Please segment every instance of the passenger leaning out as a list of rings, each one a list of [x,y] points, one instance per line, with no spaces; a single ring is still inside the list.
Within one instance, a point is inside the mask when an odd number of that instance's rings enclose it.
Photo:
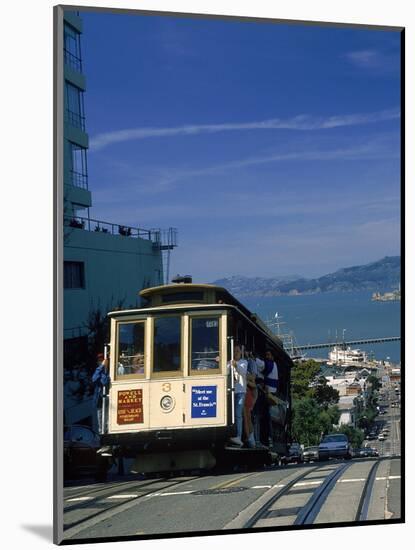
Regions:
[[[232,362],[228,363],[228,368],[231,372],[231,376],[234,376],[234,403],[235,417],[237,432],[236,437],[232,437],[229,442],[233,445],[238,446],[242,446],[243,421],[244,415],[244,405],[247,385],[246,382],[247,370],[248,364],[246,360],[242,358],[242,351],[240,345],[235,345]]]

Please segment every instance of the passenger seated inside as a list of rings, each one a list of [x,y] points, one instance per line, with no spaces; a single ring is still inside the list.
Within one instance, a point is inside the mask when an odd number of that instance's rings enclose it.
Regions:
[[[202,371],[218,369],[219,365],[219,317],[210,317],[193,318],[191,321],[191,369]]]
[[[133,374],[144,374],[144,353],[138,353],[133,357],[132,362],[132,367],[131,369]]]

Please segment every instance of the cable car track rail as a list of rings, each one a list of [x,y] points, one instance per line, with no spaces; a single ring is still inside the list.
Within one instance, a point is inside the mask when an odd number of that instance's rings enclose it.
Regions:
[[[131,496],[127,499],[123,501],[108,505],[102,510],[95,511],[87,516],[69,523],[64,523],[65,538],[70,538],[89,526],[92,521],[94,525],[105,519],[108,515],[112,515],[113,511],[118,508],[120,512],[126,504],[130,505],[134,504],[139,500],[154,493],[154,486],[159,482],[168,481],[170,478],[162,478],[144,486],[148,488],[151,484],[151,489],[140,493],[135,496]],[[102,497],[106,499],[119,495],[123,495],[123,489],[107,496],[100,496],[82,503],[75,508],[81,510],[85,509],[89,506],[100,503]],[[160,488],[158,492],[174,487],[178,486],[198,478],[196,475],[195,477],[180,480]],[[143,485],[129,487],[129,495],[132,495],[134,490],[136,491],[143,487]],[[64,513],[74,511],[75,507],[71,507],[71,510],[65,509]]]
[[[296,515],[294,522],[289,522],[288,525],[310,525],[314,523],[319,513],[322,509],[327,499],[343,476],[356,462],[341,463],[326,474],[328,464],[303,470],[297,475],[290,479],[284,484],[287,478],[280,480],[281,488],[265,500],[256,511],[251,512],[247,509],[242,512],[242,516],[236,518],[226,525],[224,529],[243,529],[262,528],[262,525],[258,525],[261,521],[272,517],[273,512],[277,514],[275,517]],[[367,521],[369,517],[369,510],[378,468],[383,461],[390,459],[390,457],[383,457],[376,459],[365,476],[365,481],[360,496],[355,514],[355,521]],[[317,484],[311,496],[305,503],[293,508],[281,508],[281,514],[278,514],[279,508],[275,505],[285,496],[289,496],[293,494],[292,490],[303,485],[308,485],[307,478],[310,474],[314,474],[310,479],[309,485]],[[320,472],[322,479],[320,483],[315,478]],[[252,513],[248,520],[243,518]],[[291,512],[287,515],[287,509]]]

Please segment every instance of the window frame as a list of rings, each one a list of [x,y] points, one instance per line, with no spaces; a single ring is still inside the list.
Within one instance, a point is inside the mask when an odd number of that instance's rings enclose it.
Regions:
[[[116,321],[115,340],[115,349],[116,351],[114,363],[114,380],[118,382],[126,380],[140,380],[146,378],[147,362],[147,353],[148,353],[146,340],[147,330],[147,320],[144,316],[144,318],[135,319],[131,319],[123,321]],[[134,324],[138,324],[141,323],[144,325],[144,372],[142,373],[118,374],[117,369],[120,348],[119,350],[119,329],[121,325]]]
[[[64,271],[63,276],[64,290],[86,290],[85,262],[84,261],[74,260],[64,260]],[[67,265],[69,268],[69,264],[71,264],[71,266],[75,265],[80,266],[80,274],[81,286],[66,286],[65,283],[66,276],[65,275],[65,269]],[[71,282],[72,280],[73,279],[71,275]]]
[[[151,321],[151,354],[150,375],[150,379],[175,378],[180,378],[184,377],[184,353],[185,349],[184,345],[185,327],[185,317],[183,313],[174,313],[166,315],[162,313],[161,314],[152,316]],[[180,369],[173,371],[164,371],[158,372],[154,371],[155,355],[155,324],[157,319],[161,319],[174,318],[180,318]]]
[[[65,89],[64,87],[65,99],[64,103],[65,109],[65,121],[71,125],[84,131],[85,131],[85,119],[84,96],[84,91],[80,88],[69,81],[65,81]],[[73,100],[75,100],[76,105],[73,104]],[[75,106],[76,110],[71,109]]]
[[[70,163],[69,171],[70,175],[70,181],[73,186],[88,189],[88,171],[87,152],[87,148],[68,140]],[[81,171],[78,171],[79,166],[76,166],[76,151],[80,151],[80,167]],[[75,163],[74,160],[74,153],[75,155]]]
[[[222,326],[222,321],[223,313],[213,311],[199,312],[193,314],[189,313],[188,316],[188,376],[194,377],[195,376],[202,376],[222,374],[223,354],[224,350],[223,351]],[[218,330],[219,358],[218,367],[215,369],[210,369],[202,370],[192,369],[192,331],[193,319],[213,318],[212,317],[216,318],[219,322]]]

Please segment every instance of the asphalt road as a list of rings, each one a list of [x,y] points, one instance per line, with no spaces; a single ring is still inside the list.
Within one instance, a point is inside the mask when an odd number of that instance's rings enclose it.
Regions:
[[[400,458],[387,458],[382,460],[370,459],[355,459],[351,461],[331,461],[289,466],[250,472],[237,472],[219,475],[189,476],[155,479],[133,480],[116,483],[75,486],[66,488],[64,499],[65,512],[64,517],[65,529],[64,538],[85,539],[114,536],[173,534],[187,532],[206,532],[223,529],[253,529],[267,527],[276,528],[295,524],[301,511],[307,506],[317,491],[323,488],[331,476],[340,474],[323,496],[323,501],[315,508],[312,523],[325,524],[335,522],[354,522],[365,491],[370,493],[365,520],[398,519],[400,514]],[[372,488],[366,482],[373,467],[376,468]],[[259,517],[251,527],[247,524],[260,511]]]

